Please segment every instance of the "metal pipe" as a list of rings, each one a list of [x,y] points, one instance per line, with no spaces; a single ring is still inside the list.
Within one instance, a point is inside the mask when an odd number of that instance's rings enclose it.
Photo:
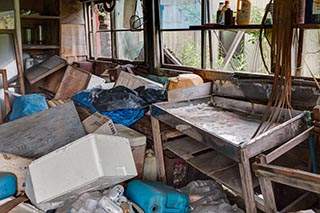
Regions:
[[[318,168],[316,156],[314,142],[314,135],[310,135],[308,139],[310,151],[311,160],[312,164],[312,172],[316,174],[318,174]]]

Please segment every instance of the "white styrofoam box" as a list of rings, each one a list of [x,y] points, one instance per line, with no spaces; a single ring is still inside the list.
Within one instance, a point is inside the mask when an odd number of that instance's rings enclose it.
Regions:
[[[8,212],[13,213],[44,213],[44,212],[40,210],[29,204],[25,203],[21,203],[15,207],[11,210]],[[13,197],[9,197],[9,198],[4,199],[0,201],[0,205],[2,205],[16,198]]]
[[[131,147],[142,146],[142,145],[146,145],[146,136],[132,129],[120,124],[114,124],[115,127],[117,131],[116,135],[127,138],[129,140]]]
[[[32,162],[28,168],[30,184],[27,180],[26,187],[26,192],[32,203],[39,207],[47,202],[55,203],[64,202],[69,199],[88,191],[98,190],[106,188],[134,177],[138,174],[137,173],[130,146],[128,139],[122,137],[110,135],[90,134],[42,157]]]

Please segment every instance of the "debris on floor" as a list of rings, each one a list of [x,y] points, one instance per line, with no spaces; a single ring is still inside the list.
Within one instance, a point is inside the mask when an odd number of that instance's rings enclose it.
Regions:
[[[221,185],[216,182],[212,180],[199,180],[188,183],[188,185],[180,189],[183,192],[188,194],[190,198],[191,211],[189,212],[198,213],[242,213],[242,210],[236,206],[231,206],[223,189]]]
[[[26,193],[33,204],[43,210],[48,210],[57,208],[64,204],[66,200],[85,192],[96,190],[101,190],[116,184],[123,182],[136,176],[137,174],[130,146],[128,139],[118,136],[95,134],[90,134],[33,161],[28,168],[28,173],[26,181]]]
[[[129,207],[130,212],[132,212],[132,207],[128,200],[124,195],[124,187],[121,185],[116,185],[105,190],[99,191],[87,192],[81,195],[74,200],[66,204],[62,208],[57,209],[56,213],[63,213],[67,212],[74,213],[119,213],[126,212],[124,208],[125,206]]]

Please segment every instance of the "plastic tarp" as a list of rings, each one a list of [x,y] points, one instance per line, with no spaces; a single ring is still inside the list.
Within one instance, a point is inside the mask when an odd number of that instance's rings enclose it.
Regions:
[[[48,109],[46,98],[42,96],[39,94],[29,94],[27,95],[21,96],[16,98],[13,104],[11,113],[10,113],[9,117],[9,121],[13,121],[13,120],[31,115]]]
[[[91,113],[98,112],[111,118],[113,122],[122,124],[126,126],[129,126],[144,116],[145,112],[149,109],[150,104],[158,102],[167,100],[167,95],[166,91],[160,88],[147,85],[137,88],[136,90],[132,90],[123,86],[119,86],[108,90],[98,89],[87,90],[81,91],[75,94],[71,99],[78,105],[85,108],[89,109]]]

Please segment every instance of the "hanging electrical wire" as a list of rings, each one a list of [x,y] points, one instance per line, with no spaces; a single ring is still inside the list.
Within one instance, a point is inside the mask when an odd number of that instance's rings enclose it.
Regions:
[[[130,18],[130,30],[133,31],[140,30],[144,24],[144,18],[139,16],[138,13],[137,7],[138,5],[139,0],[136,0],[135,7],[133,13],[133,14]],[[140,1],[140,2],[142,9],[143,14],[144,12],[144,8],[141,0]]]
[[[297,9],[295,1],[281,1],[279,0],[274,2],[273,13],[272,42],[273,56],[274,64],[272,64],[274,73],[274,78],[271,93],[263,116],[259,126],[253,136],[254,137],[266,131],[274,124],[286,119],[291,116],[290,110],[292,110],[291,101],[292,76],[291,73],[291,52],[296,24]]]

